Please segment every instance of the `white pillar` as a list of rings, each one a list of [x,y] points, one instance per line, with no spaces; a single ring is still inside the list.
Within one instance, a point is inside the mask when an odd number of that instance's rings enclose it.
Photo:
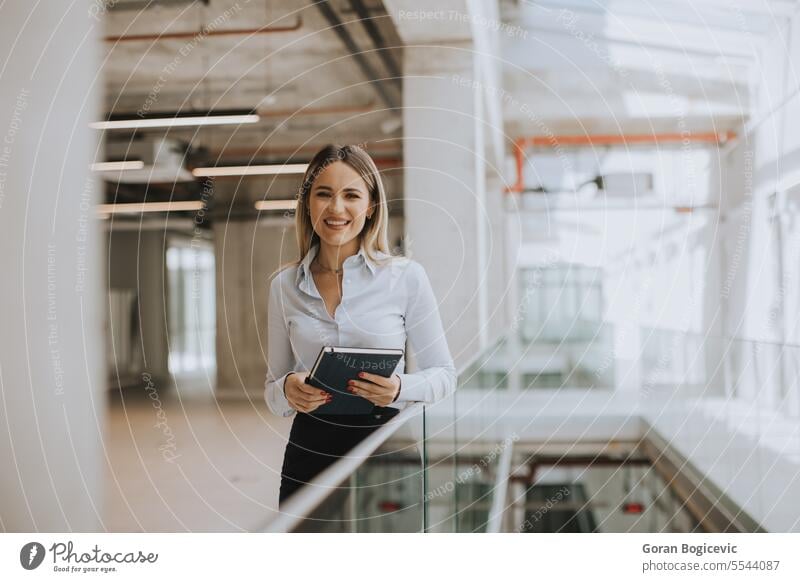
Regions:
[[[96,89],[99,82],[96,33],[100,24],[89,16],[89,2],[40,4],[23,2],[5,2],[0,8],[0,214],[3,243],[0,247],[0,441],[0,529],[6,531],[90,531],[100,529],[102,474],[102,436],[107,390],[102,352],[103,342],[102,316],[105,302],[101,287],[101,254],[99,228],[93,217],[93,206],[100,196],[100,184],[94,181],[87,170],[96,152],[97,136],[87,125],[98,116]]]
[[[445,324],[449,344],[457,367],[471,360],[486,344],[486,233],[491,226],[482,201],[485,197],[485,174],[480,168],[483,144],[476,116],[480,102],[472,85],[474,79],[474,59],[470,46],[441,45],[435,46],[406,47],[405,52],[404,107],[404,131],[406,252],[425,267],[440,303],[440,313]]]

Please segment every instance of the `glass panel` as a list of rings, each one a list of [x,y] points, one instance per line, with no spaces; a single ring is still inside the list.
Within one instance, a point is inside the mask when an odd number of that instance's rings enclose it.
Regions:
[[[685,505],[651,465],[621,465],[610,467],[589,466],[577,468],[560,467],[558,462],[535,483],[525,489],[521,523],[513,523],[510,530],[525,533],[568,533],[689,532],[698,530],[699,526]],[[563,464],[570,465],[567,457]]]
[[[762,516],[772,513],[794,481],[794,467],[800,459],[800,433],[797,429],[798,405],[798,367],[800,363],[800,346],[708,336],[671,330],[642,330],[643,353],[642,368],[644,417],[656,431],[706,475],[711,483],[724,484],[724,492],[745,514]]]
[[[425,434],[425,415],[421,412],[405,422],[391,438],[380,447],[340,485],[332,489],[324,500],[293,531],[304,532],[424,532]]]
[[[430,408],[392,438],[318,508],[297,531],[394,531],[485,532],[501,450],[490,448],[502,440],[498,423],[514,372],[521,374],[521,388],[614,385],[613,326],[583,319],[596,333],[587,341],[574,334],[557,344],[544,341],[521,342],[519,330],[488,348],[461,376],[456,397]],[[745,516],[769,514],[792,484],[794,473],[776,467],[776,462],[800,463],[800,435],[796,429],[800,410],[800,346],[724,338],[665,329],[642,328],[634,334],[641,343],[638,373],[642,416],[655,436],[660,436],[713,484],[724,484],[723,493]],[[585,466],[561,459],[550,467],[527,444],[517,443],[502,530],[531,532],[652,531],[694,531],[700,526],[646,461],[607,467]],[[767,467],[769,483],[748,467]],[[547,359],[559,359],[560,367],[547,368]]]
[[[483,352],[459,377],[459,389],[502,390],[509,389],[512,375],[519,378],[519,387],[523,389],[574,388],[590,388],[613,389],[615,379],[614,326],[600,320],[603,309],[601,283],[597,280],[601,273],[598,269],[571,265],[560,265],[556,267],[523,269],[520,273],[520,305],[518,311],[518,323],[511,327],[508,337],[502,338]]]
[[[427,491],[428,509],[430,517],[429,532],[485,532],[492,502],[498,461],[504,445],[487,443],[474,437],[468,437],[470,427],[466,425],[461,427],[465,436],[460,442],[460,447],[457,454],[439,454],[432,457],[427,467],[429,486]],[[472,429],[480,428],[476,422]],[[466,423],[466,419],[461,419],[460,423]]]

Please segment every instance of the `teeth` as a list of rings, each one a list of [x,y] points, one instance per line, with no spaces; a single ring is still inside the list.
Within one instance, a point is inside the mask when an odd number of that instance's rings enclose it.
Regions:
[[[325,220],[326,224],[337,226],[335,225],[343,225],[347,224],[348,221],[344,220]]]

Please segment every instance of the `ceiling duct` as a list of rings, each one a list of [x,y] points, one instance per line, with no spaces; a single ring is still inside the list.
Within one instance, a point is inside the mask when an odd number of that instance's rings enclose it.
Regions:
[[[599,174],[590,179],[574,185],[566,185],[567,177],[562,169],[561,174],[557,173],[558,168],[542,168],[540,164],[535,175],[541,183],[535,186],[525,188],[521,191],[525,193],[548,194],[556,194],[560,193],[572,195],[588,186],[593,185],[595,193],[602,191],[604,196],[608,198],[639,198],[653,193],[654,181],[652,173],[642,172],[626,172]],[[550,185],[544,185],[544,178],[549,178]],[[549,169],[549,175],[545,170]]]
[[[608,173],[597,177],[594,181],[598,186],[598,189],[603,191],[606,197],[617,198],[636,198],[653,193],[653,174],[644,172],[621,172],[619,173]]]
[[[163,7],[168,8],[199,3],[207,6],[210,0],[99,0],[98,3],[104,6],[106,10],[113,11],[138,11],[150,9],[158,7]]]

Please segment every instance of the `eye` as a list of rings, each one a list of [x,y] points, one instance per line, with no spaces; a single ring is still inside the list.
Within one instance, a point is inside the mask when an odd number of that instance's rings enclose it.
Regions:
[[[347,197],[350,199],[359,199],[362,197],[357,193],[351,193],[353,192],[349,193],[348,192]]]
[[[330,193],[329,192],[322,190],[324,191],[318,191],[314,194],[318,197],[330,197]]]

